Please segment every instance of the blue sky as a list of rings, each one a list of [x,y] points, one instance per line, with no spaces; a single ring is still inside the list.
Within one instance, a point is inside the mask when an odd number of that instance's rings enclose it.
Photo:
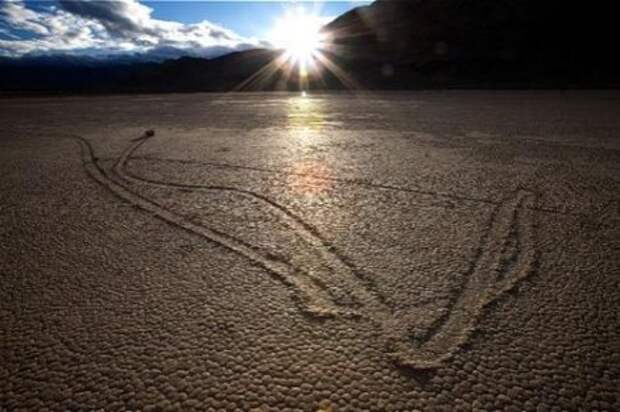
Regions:
[[[244,36],[250,36],[263,37],[271,27],[275,19],[285,13],[288,8],[300,6],[309,11],[315,11],[322,16],[335,17],[355,7],[371,3],[371,1],[329,1],[325,2],[281,1],[145,1],[143,3],[154,9],[154,17],[179,21],[186,23],[196,23],[202,20],[208,20],[223,25]]]
[[[228,52],[256,47],[269,47],[269,34],[278,18],[292,8],[300,8],[326,19],[337,16],[355,7],[371,3],[371,1],[324,1],[320,2],[298,1],[209,1],[87,0],[52,0],[46,1],[0,0],[0,56],[11,57],[63,54],[96,56],[129,55],[155,56],[156,59],[184,55],[212,57]]]

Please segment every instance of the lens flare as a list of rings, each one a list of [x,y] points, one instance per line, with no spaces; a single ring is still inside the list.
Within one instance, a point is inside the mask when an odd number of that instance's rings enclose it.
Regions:
[[[314,62],[318,52],[323,46],[324,38],[320,30],[324,22],[319,16],[313,15],[308,13],[302,8],[298,8],[288,12],[282,17],[278,19],[270,36],[271,41],[275,47],[284,50],[288,59],[299,68],[299,73],[301,77],[307,77],[310,69],[314,66]]]
[[[234,90],[262,90],[273,86],[278,90],[290,90],[295,81],[300,91],[305,91],[311,88],[320,88],[327,85],[328,80],[334,80],[346,87],[352,89],[359,89],[361,84],[336,62],[333,56],[342,52],[341,47],[336,46],[334,39],[338,39],[339,34],[325,29],[325,25],[333,18],[321,15],[321,9],[315,5],[314,11],[308,12],[300,6],[289,9],[279,18],[275,20],[273,28],[267,35],[267,39],[272,47],[279,51],[271,60],[236,86]]]

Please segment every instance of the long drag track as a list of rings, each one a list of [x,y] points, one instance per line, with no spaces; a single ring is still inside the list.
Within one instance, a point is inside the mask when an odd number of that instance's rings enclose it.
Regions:
[[[618,313],[620,290],[620,145],[619,96],[610,92],[452,92],[446,93],[331,95],[248,94],[3,100],[0,114],[0,183],[0,410],[239,410],[246,411],[581,410],[620,410],[620,320]],[[148,127],[157,131],[154,137],[141,136]]]

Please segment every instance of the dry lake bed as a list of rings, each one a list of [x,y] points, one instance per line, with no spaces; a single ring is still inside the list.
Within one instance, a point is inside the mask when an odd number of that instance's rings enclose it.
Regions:
[[[0,410],[317,411],[503,410],[507,411],[620,410],[620,92],[503,92],[451,91],[445,92],[338,94],[211,94],[5,99],[0,101]]]

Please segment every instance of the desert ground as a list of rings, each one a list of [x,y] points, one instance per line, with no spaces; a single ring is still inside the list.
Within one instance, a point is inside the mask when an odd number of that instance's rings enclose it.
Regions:
[[[509,411],[620,411],[620,93],[595,91],[446,91],[405,93],[207,94],[2,99],[0,112],[0,411],[26,410],[281,411]]]

